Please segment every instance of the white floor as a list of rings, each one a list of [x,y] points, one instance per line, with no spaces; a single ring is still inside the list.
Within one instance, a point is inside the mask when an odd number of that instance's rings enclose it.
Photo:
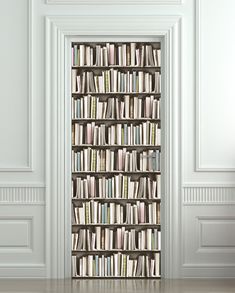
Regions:
[[[154,293],[158,292],[165,293],[215,293],[220,293],[235,292],[235,279],[216,279],[211,280],[205,279],[201,280],[197,279],[177,280],[73,280],[9,280],[2,280],[0,282],[0,292],[8,292],[15,293],[19,292],[30,293],[46,293],[50,292],[61,293],[63,292],[68,293],[72,293],[76,292],[83,293],[130,293],[139,292],[148,293],[146,292]]]

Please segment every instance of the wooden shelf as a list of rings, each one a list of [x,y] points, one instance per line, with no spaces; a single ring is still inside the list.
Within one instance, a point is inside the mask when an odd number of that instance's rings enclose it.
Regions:
[[[116,228],[114,227],[120,228],[118,227],[135,228],[159,228],[162,226],[159,224],[150,224],[146,223],[132,224],[104,224],[102,223],[94,224],[90,223],[92,224],[72,224],[72,227],[75,228],[79,228],[94,227],[98,227],[100,226],[106,228],[111,227]]]
[[[109,65],[105,66],[87,65],[79,66],[81,65],[72,65],[72,69],[89,69],[94,70],[98,69],[102,70],[111,69],[130,69],[128,70],[135,69],[143,69],[141,70],[148,69],[153,69],[157,71],[161,71],[161,67],[157,66],[141,66],[137,65],[131,66],[132,65],[127,66],[117,65]]]
[[[76,250],[72,250],[72,254],[74,255],[81,254],[93,254],[91,255],[100,254],[110,254],[119,253],[119,252],[123,254],[146,254],[161,253],[161,250],[154,249],[152,250],[142,249],[144,250],[127,250],[117,249],[114,249],[110,250]]]
[[[118,203],[123,202],[121,203],[126,203],[130,202],[131,203],[135,203],[137,201],[149,203],[147,202],[156,202],[160,203],[161,201],[161,199],[159,198],[154,198],[150,199],[142,198],[131,199],[123,198],[72,198],[72,202],[88,202],[92,200],[96,201],[105,202],[113,202]]]
[[[143,278],[143,276],[137,277],[128,277],[112,276],[107,276],[103,277],[97,276],[90,277],[86,276],[75,276],[77,277],[72,277],[72,279],[161,279],[161,276],[151,277],[144,276]]]
[[[140,175],[157,174],[161,174],[161,172],[159,171],[75,171],[71,173],[76,174],[88,174],[86,175],[93,174],[101,174],[105,175],[112,174],[128,174],[126,175],[131,174]]]
[[[143,172],[137,171],[139,172],[135,172],[113,171],[108,171],[110,172],[102,171],[97,172],[95,171],[81,171],[79,172],[72,172],[72,175],[77,177],[77,176],[81,177],[85,177],[88,175],[92,175],[98,177],[102,176],[103,177],[109,177],[111,176],[120,174],[125,175],[138,177],[141,176],[148,176],[159,175],[162,173],[158,171],[149,171]]]
[[[72,149],[81,149],[85,148],[100,149],[122,149],[124,148],[134,150],[153,150],[151,149],[156,150],[156,149],[161,150],[161,146],[159,144],[158,146],[152,145],[95,145],[87,144],[83,144],[81,145],[72,145]]]
[[[88,95],[99,96],[121,96],[125,95],[132,96],[137,96],[139,97],[144,96],[142,97],[148,96],[152,96],[150,95],[161,98],[161,93],[145,92],[115,92],[117,93],[113,92],[100,93],[94,92],[89,92],[81,93],[73,92],[72,95],[73,97],[80,96]]]
[[[148,118],[142,118],[136,119],[132,118],[128,119],[116,119],[110,118],[104,119],[86,118],[75,118],[71,120],[73,124],[75,123],[86,124],[91,122],[95,122],[97,124],[109,124],[107,123],[116,124],[120,124],[127,123],[138,124],[142,122],[149,122],[147,121],[154,123],[160,123],[161,121],[160,119]]]

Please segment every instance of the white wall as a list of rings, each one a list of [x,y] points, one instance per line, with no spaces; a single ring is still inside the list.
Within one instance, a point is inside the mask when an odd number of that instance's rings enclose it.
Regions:
[[[210,276],[231,277],[235,275],[235,240],[233,236],[235,227],[235,186],[234,182],[235,160],[235,148],[233,110],[235,105],[233,76],[235,40],[233,32],[235,4],[234,0],[172,0],[168,1],[152,0],[129,0],[129,5],[99,5],[99,2],[105,4],[107,0],[89,0],[97,5],[76,5],[83,0],[50,0],[47,5],[44,0],[3,0],[0,7],[0,32],[1,40],[0,69],[0,132],[1,136],[0,153],[0,235],[5,236],[0,238],[0,276],[27,277],[51,276],[51,265],[49,235],[46,228],[50,223],[48,204],[50,198],[46,198],[45,151],[46,146],[45,125],[45,15],[83,15],[95,14],[106,15],[179,15],[182,19],[182,114],[182,137],[180,147],[182,169],[181,176],[181,221],[178,226],[180,238],[181,256],[178,273],[175,277],[203,277]],[[128,1],[112,0],[121,4]],[[147,4],[142,7],[141,2]]]

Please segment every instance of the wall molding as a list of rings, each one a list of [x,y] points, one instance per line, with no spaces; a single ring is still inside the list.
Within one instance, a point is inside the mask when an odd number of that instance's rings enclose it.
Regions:
[[[33,42],[32,38],[33,26],[33,0],[27,0],[28,6],[27,4],[28,16],[28,32],[27,30],[28,38],[28,72],[27,76],[28,84],[28,92],[27,96],[28,104],[28,131],[27,146],[28,150],[27,159],[27,165],[25,166],[8,167],[0,166],[0,172],[32,172],[33,170],[33,112],[32,114],[33,108],[33,85],[32,87],[33,80],[32,76],[33,72]]]
[[[173,5],[182,4],[183,0],[145,0],[143,3],[143,0],[46,0],[46,4],[68,5],[132,5]]]
[[[202,30],[201,25],[201,6],[202,0],[197,0],[195,1],[196,5],[196,25],[195,23],[196,29],[196,84],[196,108],[195,112],[196,122],[195,120],[196,126],[196,155],[195,159],[196,163],[196,171],[199,172],[234,172],[235,168],[227,167],[226,166],[222,168],[218,166],[218,167],[203,166],[202,162],[201,161],[201,143],[202,145],[201,138],[201,115],[200,111],[202,94],[201,89],[202,70],[201,55],[201,34]]]
[[[231,204],[235,205],[235,187],[213,187],[209,186],[211,187],[185,187],[183,188],[183,192],[182,201],[183,205],[223,205],[227,204],[229,205]]]
[[[4,187],[0,186],[0,205],[45,205],[45,188],[43,187],[33,187],[35,186],[29,187],[21,187],[23,186],[18,187],[14,186],[15,187]]]
[[[153,40],[157,37],[163,39],[164,63],[164,84],[165,116],[162,122],[166,131],[166,135],[164,143],[164,149],[166,154],[164,163],[166,167],[165,176],[165,214],[164,224],[166,229],[165,234],[165,256],[163,260],[164,264],[166,277],[180,277],[180,244],[181,230],[180,210],[181,206],[180,193],[180,179],[181,169],[179,156],[181,127],[180,120],[181,100],[181,49],[181,37],[182,25],[180,16],[138,15],[140,16],[126,15],[99,16],[95,15],[83,15],[81,16],[51,16],[46,18],[46,72],[45,76],[46,88],[46,166],[47,234],[49,277],[58,278],[70,277],[71,270],[70,249],[71,244],[70,239],[71,230],[70,223],[71,197],[69,188],[70,176],[70,159],[65,158],[70,146],[69,134],[70,122],[68,115],[69,111],[68,101],[70,78],[69,69],[65,67],[66,61],[66,56],[70,56],[69,43],[71,44],[71,38],[86,37],[94,38],[115,36],[121,38],[125,37],[146,38]],[[70,57],[67,62],[68,66],[71,61]]]

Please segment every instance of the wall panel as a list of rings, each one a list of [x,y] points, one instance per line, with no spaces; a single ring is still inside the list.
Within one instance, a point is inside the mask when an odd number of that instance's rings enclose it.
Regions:
[[[32,139],[31,102],[31,50],[31,5],[32,0],[10,0],[1,3],[0,16],[0,34],[1,38],[0,71],[0,94],[2,98],[0,100],[0,132],[1,136],[0,157],[0,171],[30,171],[32,167]]]
[[[206,0],[208,1],[197,0],[197,40],[198,44],[197,77],[197,129],[197,171],[235,171],[235,136],[233,134],[235,130],[234,109],[234,99],[235,85],[233,75],[233,69],[235,65],[235,56],[233,53],[235,49],[235,37],[233,31],[235,24],[234,14],[235,4],[234,0]]]

